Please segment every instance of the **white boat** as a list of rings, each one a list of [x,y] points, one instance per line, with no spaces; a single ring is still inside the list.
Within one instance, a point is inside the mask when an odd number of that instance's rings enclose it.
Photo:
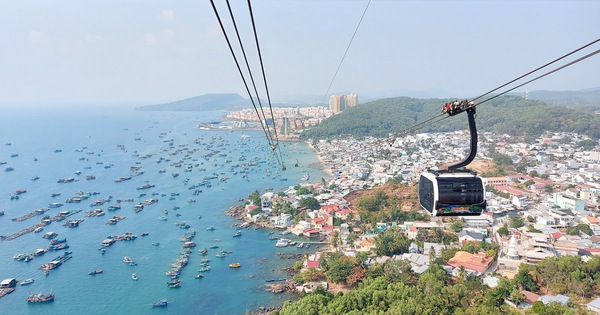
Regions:
[[[290,241],[291,240],[287,239],[281,238],[282,239],[278,239],[275,245],[277,247],[287,247],[289,245]]]
[[[38,227],[34,229],[34,232],[37,233],[41,232],[43,229],[43,227]]]
[[[138,280],[138,277],[136,273],[132,273],[131,278],[134,280]]]
[[[30,284],[34,282],[34,279],[30,278],[24,280],[19,283],[21,286]]]

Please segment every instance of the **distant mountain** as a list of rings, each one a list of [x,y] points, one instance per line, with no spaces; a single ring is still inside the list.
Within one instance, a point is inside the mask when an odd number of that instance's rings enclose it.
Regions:
[[[600,110],[600,87],[598,88],[593,88],[576,91],[549,91],[541,90],[529,92],[529,99],[540,100],[550,104],[563,106],[569,108],[576,108],[586,110]],[[526,93],[514,93],[517,95],[524,97]]]
[[[238,94],[230,93],[226,94],[207,94],[173,102],[164,104],[150,105],[138,107],[135,110],[148,111],[208,111],[219,110],[230,111],[253,108],[252,102]],[[300,104],[293,102],[283,103],[272,103],[272,107],[297,107],[308,106],[305,104]],[[268,108],[268,103],[265,99],[260,99],[261,104],[255,101],[256,106],[258,107],[262,104],[262,108]]]
[[[589,111],[574,109],[551,105],[538,100],[529,100],[516,96],[502,96],[485,103],[477,107],[477,120],[478,130],[521,136],[538,136],[545,131],[560,132],[575,132],[587,135],[596,139],[600,139],[600,115],[590,115]],[[426,120],[441,114],[441,106],[452,99],[421,99],[405,97],[395,97],[362,104],[327,119],[319,126],[305,131],[301,134],[301,139],[318,139],[346,135],[351,135],[355,137],[373,136],[378,137],[387,137],[390,133],[397,134]],[[466,113],[443,120],[436,119],[422,125],[420,129],[410,132],[442,132],[468,128]]]
[[[248,100],[237,94],[229,93],[231,94],[208,94],[194,97],[165,104],[149,105],[138,107],[135,110],[150,111],[201,111],[224,110],[237,110],[252,107],[252,103]]]

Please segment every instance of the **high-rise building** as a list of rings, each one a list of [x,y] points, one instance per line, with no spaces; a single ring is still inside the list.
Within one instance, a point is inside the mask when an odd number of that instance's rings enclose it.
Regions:
[[[357,93],[353,93],[348,95],[331,95],[329,102],[329,107],[331,111],[335,114],[343,111],[348,108],[357,106],[358,101],[357,100]]]
[[[344,100],[345,109],[347,109],[351,107],[356,107],[357,105],[357,94],[355,93],[351,93],[353,94],[345,95],[343,96]]]
[[[329,107],[331,111],[335,114],[340,112],[343,110],[342,103],[343,98],[339,95],[331,95],[330,99],[329,100]]]

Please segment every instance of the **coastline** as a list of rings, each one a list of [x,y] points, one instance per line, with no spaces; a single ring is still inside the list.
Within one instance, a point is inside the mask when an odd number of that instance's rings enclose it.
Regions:
[[[314,147],[310,141],[305,141],[305,142],[310,149],[314,152],[319,162],[322,166],[323,171],[329,175],[329,176],[333,176],[333,171],[329,166],[324,160],[319,151]]]

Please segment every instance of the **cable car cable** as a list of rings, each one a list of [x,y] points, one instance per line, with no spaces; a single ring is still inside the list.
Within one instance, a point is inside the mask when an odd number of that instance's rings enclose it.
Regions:
[[[255,82],[254,77],[250,68],[246,53],[237,26],[237,24],[230,5],[229,0],[226,0],[226,2],[234,28],[242,53],[250,78],[259,107],[262,114],[262,119],[266,120],[267,119],[263,109],[261,100],[260,99],[259,94],[257,90]],[[267,124],[267,130],[270,135],[270,130]],[[260,115],[258,119],[261,119]]]
[[[495,95],[478,103],[472,106],[475,107],[487,102],[495,98],[505,94],[525,85],[532,82],[579,62],[600,53],[600,49],[595,51],[577,59],[557,68],[537,77],[517,86]],[[406,134],[412,131],[417,130],[424,128],[427,123],[437,118],[444,116],[445,117],[441,119],[434,122],[438,122],[450,116],[443,114],[439,114],[439,115],[429,118],[423,121],[402,130],[398,133],[399,135]],[[576,50],[579,51],[584,48],[589,46],[599,41],[600,41],[600,38]],[[545,64],[543,67],[540,67],[534,71],[529,72],[527,75],[539,70],[546,66]],[[517,79],[510,81],[514,83]],[[482,96],[489,94],[490,93],[482,94]],[[556,60],[563,59],[564,55],[563,57]],[[546,64],[548,65],[556,61]],[[523,75],[518,79],[523,78]],[[573,54],[572,52],[567,55]],[[481,99],[481,96],[477,97]],[[498,90],[495,89],[491,91]]]
[[[215,14],[220,26],[235,63],[244,85],[249,96],[255,111],[259,119],[259,122],[264,133],[267,139],[269,145],[272,149],[276,146],[272,141],[270,134],[265,127],[259,113],[249,88],[246,80],[232,46],[217,9],[214,3],[214,0],[210,0]],[[280,161],[276,154],[274,154],[279,164],[284,168],[282,161]]]
[[[284,171],[285,167],[283,164],[283,158],[279,144],[278,134],[275,125],[275,118],[273,112],[272,105],[264,68],[262,56],[259,43],[256,27],[250,0],[247,1],[251,19],[255,40],[262,73],[268,104],[270,109],[271,117],[273,124],[273,129],[275,134],[276,144],[275,144],[280,156],[281,160],[281,165]]]
[[[523,75],[500,86],[481,95],[475,98],[471,99],[471,101],[474,101],[498,90],[506,86],[527,76],[542,69],[571,55],[596,43],[600,41],[600,39],[597,39],[581,47],[562,56],[554,60]]]
[[[369,6],[371,2],[371,0],[369,0],[356,27],[354,32],[352,36],[336,70],[332,79],[330,82],[328,87],[326,93],[325,93],[321,103],[325,105],[325,100],[336,77],[348,52],[351,45],[366,13]]]
[[[600,53],[600,49],[595,51],[577,59],[557,68],[532,79],[526,82],[516,86],[501,93],[493,96],[477,104],[473,105],[473,107],[476,107],[488,101],[512,91],[527,84],[549,75],[565,68]]]
[[[273,137],[271,131],[267,122],[267,117],[264,111],[252,72],[251,68],[250,68],[246,52],[245,51],[237,25],[235,18],[230,5],[229,0],[226,0],[227,5],[230,15],[242,53],[246,66],[254,91],[262,115],[262,119],[257,111],[261,124],[264,119],[267,131],[270,137],[269,140],[269,145],[272,150],[273,151],[279,146],[278,138],[276,144],[273,140]],[[280,165],[284,168],[283,161],[283,156],[277,156],[276,152],[274,152],[275,157]],[[271,118],[274,122],[273,112],[271,107]],[[275,134],[276,136],[276,130],[274,125]],[[261,59],[261,64],[262,66],[262,57]],[[252,17],[252,12],[250,12],[250,13]],[[252,99],[252,96],[249,97]],[[259,54],[260,56],[260,49]]]

